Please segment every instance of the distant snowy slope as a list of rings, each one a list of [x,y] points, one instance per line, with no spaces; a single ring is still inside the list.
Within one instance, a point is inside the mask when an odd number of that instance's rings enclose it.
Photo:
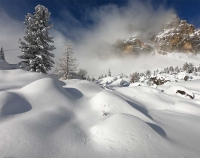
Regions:
[[[17,64],[9,64],[4,60],[0,59],[0,70],[6,70],[15,69],[19,68],[19,65]]]
[[[11,69],[11,67],[8,63],[1,59],[0,60],[0,70],[7,70]]]

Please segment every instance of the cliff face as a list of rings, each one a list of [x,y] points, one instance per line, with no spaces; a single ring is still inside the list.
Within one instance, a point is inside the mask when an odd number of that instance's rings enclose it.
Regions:
[[[148,53],[152,51],[154,49],[149,45],[136,38],[131,37],[131,38],[126,41],[124,40],[118,40],[116,45],[117,45],[118,48],[125,54],[134,54],[138,55],[142,53]]]
[[[161,54],[165,54],[173,52],[192,53],[200,53],[200,30],[195,29],[194,25],[190,24],[188,24],[186,20],[181,20],[176,16],[174,16],[170,22],[159,32],[154,35],[154,36],[150,38],[151,40],[151,45],[143,42],[137,38],[131,38],[127,40],[118,40],[116,43],[117,48],[124,54],[134,54],[149,53],[153,51],[156,51]]]
[[[155,46],[158,52],[159,53],[164,54],[176,51],[178,52],[189,53],[197,53],[200,51],[199,47],[200,45],[200,41],[199,30],[195,30],[195,29],[194,25],[188,24],[186,20],[181,20],[176,16],[174,16],[174,17],[170,23],[166,25],[166,27],[160,32],[152,38],[155,43]]]

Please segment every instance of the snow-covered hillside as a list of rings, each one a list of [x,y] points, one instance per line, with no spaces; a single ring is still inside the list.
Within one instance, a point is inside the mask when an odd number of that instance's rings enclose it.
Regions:
[[[0,157],[25,158],[79,158],[113,157],[126,158],[134,157],[141,158],[181,158],[186,157],[195,158],[199,158],[200,152],[199,148],[200,144],[200,128],[199,124],[200,120],[200,80],[173,82],[169,85],[163,85],[155,88],[144,85],[132,84],[125,84],[129,81],[124,81],[125,85],[120,87],[122,81],[118,79],[114,81],[110,87],[106,87],[114,78],[111,77],[103,80],[97,84],[88,81],[78,80],[73,80],[59,81],[43,74],[14,69],[15,70],[0,70],[0,106],[1,110],[0,117]],[[178,90],[186,92],[184,94],[177,93]],[[188,95],[194,96],[192,100]]]

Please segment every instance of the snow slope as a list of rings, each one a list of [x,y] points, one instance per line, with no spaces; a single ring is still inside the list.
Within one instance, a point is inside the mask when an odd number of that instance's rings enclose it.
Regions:
[[[46,75],[15,69],[17,70],[0,70],[0,157],[25,158],[63,158],[69,157],[72,158],[82,157],[80,158],[112,157],[119,158],[123,157],[152,158],[181,158],[186,157],[195,158],[199,158],[200,152],[199,148],[200,144],[200,90],[198,86],[200,84],[200,80],[189,81],[185,82],[171,83],[171,87],[167,86],[161,86],[156,88],[140,85],[121,87],[116,84],[112,84],[112,89],[102,87],[94,83],[87,81],[75,80],[59,81]],[[194,99],[176,94],[176,90],[185,90],[187,93],[195,95]],[[104,80],[101,84],[107,84]]]

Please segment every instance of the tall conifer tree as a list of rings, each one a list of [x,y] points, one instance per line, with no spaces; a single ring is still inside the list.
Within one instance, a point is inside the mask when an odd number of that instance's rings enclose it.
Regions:
[[[54,62],[52,59],[54,56],[54,54],[49,52],[55,49],[55,47],[48,43],[53,43],[53,37],[49,36],[48,30],[53,27],[53,24],[49,24],[50,17],[50,13],[47,8],[46,8],[42,5],[38,5],[35,7],[35,11],[33,15],[29,13],[25,16],[25,23],[24,21],[25,27],[25,34],[24,38],[25,42],[20,39],[19,40],[21,51],[24,53],[18,57],[24,60],[20,63],[21,68],[25,68],[30,71],[46,73],[53,67]]]

